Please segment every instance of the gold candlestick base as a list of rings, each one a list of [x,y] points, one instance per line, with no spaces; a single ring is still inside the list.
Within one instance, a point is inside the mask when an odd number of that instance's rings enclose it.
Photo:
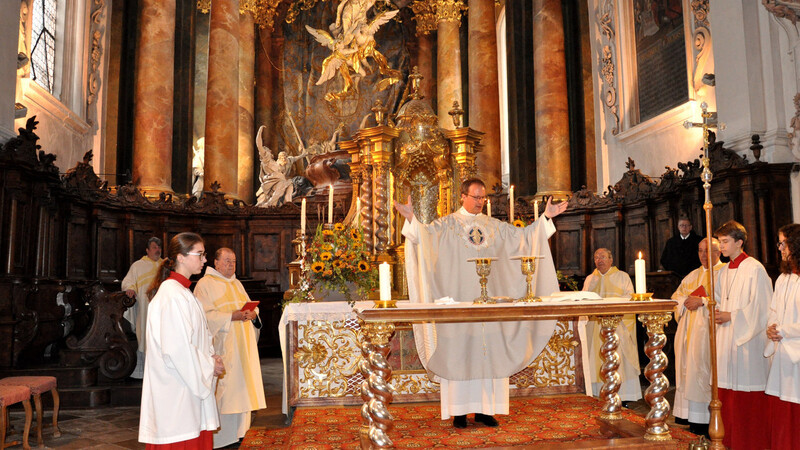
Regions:
[[[396,304],[398,300],[373,300],[374,306],[377,309],[393,308],[397,308]]]
[[[652,299],[653,293],[633,293],[631,297],[631,301],[648,301]]]

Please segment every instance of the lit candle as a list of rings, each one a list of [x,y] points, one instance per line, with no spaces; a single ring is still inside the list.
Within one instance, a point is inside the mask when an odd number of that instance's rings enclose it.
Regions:
[[[642,254],[643,253],[639,252],[639,258],[635,262],[635,293],[640,294],[646,293],[646,271],[645,262],[642,258]]]
[[[390,265],[386,262],[384,262],[379,265],[379,273],[380,295],[380,300],[384,301],[391,300],[391,278]]]
[[[490,219],[492,217],[492,213],[491,200],[487,198],[487,215]]]
[[[509,219],[510,223],[513,223],[514,219],[514,187],[512,184],[509,188]]]
[[[306,198],[303,198],[301,202],[301,234],[305,236],[306,230]]]
[[[361,202],[360,197],[357,197],[356,208],[357,225],[360,225],[361,219]]]
[[[334,189],[332,184],[330,185],[329,186],[328,207],[328,223],[331,224],[333,223],[333,201]]]
[[[538,220],[539,216],[539,212],[538,207],[539,203],[538,200],[534,200],[534,221]]]

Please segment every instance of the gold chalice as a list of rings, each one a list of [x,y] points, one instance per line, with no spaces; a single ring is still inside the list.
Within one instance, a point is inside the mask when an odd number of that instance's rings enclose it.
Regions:
[[[532,285],[533,275],[535,274],[536,266],[536,260],[544,258],[541,256],[519,256],[511,258],[513,260],[521,260],[521,273],[526,276],[526,280],[527,286],[525,295],[517,300],[519,302],[540,302],[543,300],[539,297],[535,296]]]
[[[491,268],[491,263],[498,258],[486,257],[488,258],[472,258],[467,260],[470,262],[475,262],[476,266],[476,271],[480,278],[481,291],[481,295],[472,302],[475,304],[497,303],[495,300],[488,296],[487,289],[487,283]]]

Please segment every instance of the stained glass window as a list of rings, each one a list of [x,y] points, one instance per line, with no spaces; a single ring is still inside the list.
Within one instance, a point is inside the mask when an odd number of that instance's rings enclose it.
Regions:
[[[35,82],[53,94],[55,83],[55,45],[57,0],[34,0],[32,10],[32,34],[31,38],[32,46],[31,58],[32,64],[32,77]]]

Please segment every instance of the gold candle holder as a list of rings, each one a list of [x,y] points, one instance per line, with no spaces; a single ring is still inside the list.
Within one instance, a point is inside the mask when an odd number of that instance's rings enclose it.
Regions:
[[[373,300],[374,306],[374,308],[378,309],[397,308],[397,300]]]
[[[496,303],[495,300],[488,296],[487,285],[488,277],[491,271],[491,262],[498,258],[486,257],[488,258],[473,258],[466,260],[469,262],[475,262],[476,266],[476,271],[480,279],[481,291],[481,295],[472,302],[475,304],[489,304]]]
[[[510,258],[513,260],[519,260],[521,263],[521,268],[522,274],[526,276],[526,294],[515,301],[528,303],[535,302],[540,302],[543,300],[534,294],[532,283],[536,268],[536,259],[541,259],[544,257],[538,256],[518,256]]]
[[[653,293],[633,293],[631,297],[631,301],[648,301],[652,299]]]

